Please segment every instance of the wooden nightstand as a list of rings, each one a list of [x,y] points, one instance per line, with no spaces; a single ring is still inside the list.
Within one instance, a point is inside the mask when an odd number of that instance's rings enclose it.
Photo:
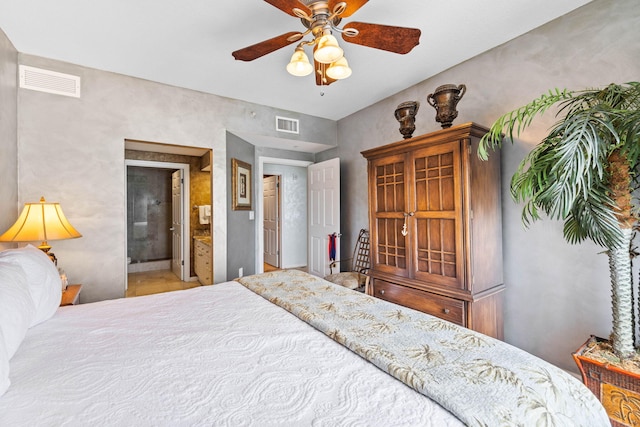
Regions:
[[[73,285],[68,285],[66,289],[62,292],[62,296],[60,306],[75,305],[79,303],[79,295],[81,290],[82,284],[71,284]]]

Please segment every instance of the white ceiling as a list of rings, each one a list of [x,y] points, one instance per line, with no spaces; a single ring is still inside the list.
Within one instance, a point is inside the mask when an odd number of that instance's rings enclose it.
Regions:
[[[419,45],[407,55],[399,55],[340,41],[353,72],[352,77],[323,88],[316,87],[313,76],[293,77],[284,70],[294,49],[294,44],[251,62],[235,61],[230,52],[291,31],[304,30],[300,21],[261,0],[55,0],[0,0],[0,26],[19,52],[36,55],[224,96],[335,120],[342,118],[472,57],[529,31],[590,1],[580,0],[372,0],[341,24],[356,21],[419,28],[422,32]]]

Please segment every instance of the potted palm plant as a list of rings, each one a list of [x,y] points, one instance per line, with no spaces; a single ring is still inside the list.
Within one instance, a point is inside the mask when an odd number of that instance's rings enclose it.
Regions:
[[[490,150],[501,148],[504,135],[512,140],[537,117],[552,107],[558,107],[558,121],[549,132],[523,160],[511,180],[511,192],[515,201],[524,203],[522,218],[524,224],[541,219],[541,213],[564,222],[564,237],[569,243],[576,244],[588,239],[605,248],[609,259],[612,293],[613,325],[610,344],[615,360],[624,361],[636,357],[632,268],[631,263],[633,257],[632,240],[640,218],[638,201],[634,194],[640,171],[640,82],[622,84],[611,84],[603,88],[576,91],[554,90],[499,118],[480,142],[479,157],[487,159]],[[589,376],[590,368],[584,368],[581,358],[585,345],[574,355],[586,384],[604,401],[599,385],[588,385]],[[640,393],[640,376],[626,380],[625,387]],[[631,397],[637,399],[638,415],[640,411],[640,394]],[[599,367],[607,367],[609,363],[600,363]],[[591,342],[604,340],[591,337]]]

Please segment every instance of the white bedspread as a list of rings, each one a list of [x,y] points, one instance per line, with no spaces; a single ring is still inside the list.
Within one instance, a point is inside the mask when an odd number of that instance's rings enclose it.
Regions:
[[[11,387],[0,399],[0,426],[270,426],[460,426],[460,421],[438,405],[398,381],[289,313],[234,282],[163,294],[60,308],[52,319],[31,329],[11,362]]]
[[[498,426],[581,427],[611,426],[607,414],[592,392],[573,376],[538,358],[508,344],[424,313],[352,291],[299,271],[292,270],[273,272],[236,279],[253,291],[290,312],[403,382],[449,410],[469,426],[480,427]]]

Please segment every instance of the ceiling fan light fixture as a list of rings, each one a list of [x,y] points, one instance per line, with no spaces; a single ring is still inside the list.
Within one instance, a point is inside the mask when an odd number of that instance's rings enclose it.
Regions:
[[[326,64],[330,64],[342,58],[344,53],[342,49],[338,44],[337,39],[331,34],[324,34],[318,41],[317,48],[314,53],[314,57],[316,61]]]
[[[369,1],[367,0],[264,0],[271,5],[300,20],[305,31],[291,31],[232,52],[232,56],[237,60],[251,61],[297,42],[299,42],[290,61],[286,66],[287,71],[294,76],[305,76],[315,72],[315,83],[319,86],[329,85],[338,80],[348,78],[353,73],[344,57],[344,52],[334,34],[340,34],[344,42],[405,55],[418,45],[421,33],[420,29],[361,22],[353,22],[340,26],[343,18],[348,18]],[[312,47],[313,57],[308,57],[303,50],[304,47]],[[311,35],[310,39],[305,40],[306,35]],[[294,7],[303,4],[304,8]]]
[[[310,62],[306,54],[301,46],[298,46],[293,54],[289,63],[286,67],[287,71],[291,74],[295,76],[307,76],[313,72],[313,67]]]
[[[345,57],[344,56],[333,63],[327,68],[326,73],[327,76],[335,80],[339,80],[348,78],[352,74],[352,70],[351,70]]]

